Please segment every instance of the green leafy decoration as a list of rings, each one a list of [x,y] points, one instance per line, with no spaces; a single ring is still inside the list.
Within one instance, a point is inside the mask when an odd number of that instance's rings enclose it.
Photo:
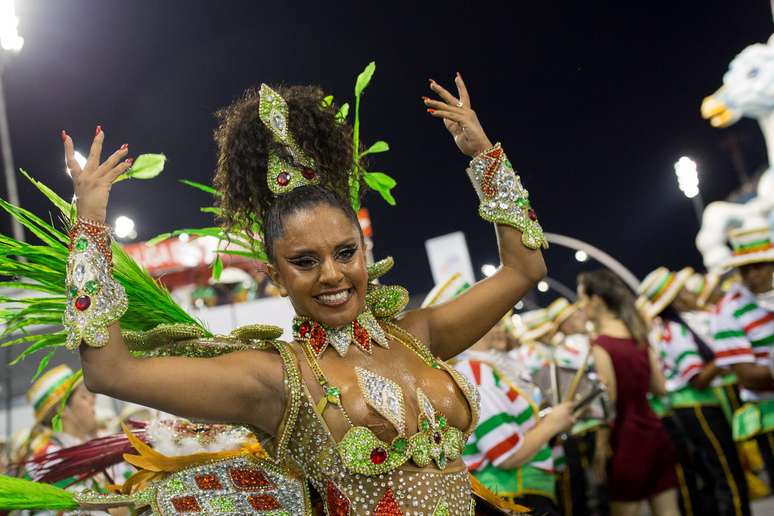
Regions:
[[[159,175],[164,169],[166,158],[165,154],[144,154],[137,157],[131,167],[113,182],[117,182],[129,179],[152,179]]]
[[[373,144],[365,151],[360,154],[361,158],[369,154],[381,153],[389,151],[389,146],[386,142],[382,141],[378,141]]]
[[[378,192],[387,203],[393,206],[397,204],[391,192],[392,188],[396,186],[396,181],[389,175],[379,172],[365,172],[363,175],[363,179],[370,188]]]
[[[223,263],[220,255],[218,254],[215,259],[212,266],[212,276],[215,281],[219,280],[223,269]]]
[[[339,108],[335,116],[336,120],[340,123],[344,123],[346,120],[349,113],[350,106],[349,103],[343,103]]]

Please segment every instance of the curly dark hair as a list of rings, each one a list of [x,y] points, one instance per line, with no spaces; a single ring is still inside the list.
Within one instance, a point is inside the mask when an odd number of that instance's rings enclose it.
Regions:
[[[272,152],[287,156],[285,148],[274,140],[273,135],[260,120],[258,110],[260,98],[258,88],[250,88],[236,101],[215,113],[220,123],[213,135],[218,147],[218,159],[213,184],[220,194],[216,202],[222,211],[221,223],[226,231],[247,231],[252,239],[261,237],[269,257],[272,251],[266,243],[265,235],[256,235],[252,233],[253,222],[262,221],[264,226],[282,227],[282,221],[266,221],[276,200],[266,181],[268,156]],[[348,206],[349,173],[353,164],[351,126],[336,120],[337,106],[323,104],[324,91],[319,86],[271,86],[288,104],[289,127],[297,143],[307,155],[315,160],[321,187],[336,195],[342,202],[338,207]],[[288,210],[273,210],[277,214],[287,215]]]

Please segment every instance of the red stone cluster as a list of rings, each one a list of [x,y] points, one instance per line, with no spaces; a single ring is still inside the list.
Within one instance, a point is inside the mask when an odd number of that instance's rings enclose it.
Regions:
[[[376,507],[373,512],[373,516],[403,516],[399,506],[395,500],[393,492],[391,488],[388,488]]]
[[[328,480],[326,488],[327,512],[330,516],[347,516],[350,512],[350,502],[347,498],[336,486],[332,481]]]
[[[377,447],[372,450],[370,455],[370,459],[373,464],[378,465],[382,464],[386,461],[388,457],[388,453],[383,447]]]
[[[182,496],[176,497],[171,499],[171,502],[176,512],[180,513],[191,512],[201,512],[202,510],[200,505],[197,500],[195,496],[189,496]]]
[[[499,168],[501,163],[503,153],[502,148],[498,146],[498,147],[486,153],[486,156],[492,160],[484,172],[482,180],[482,191],[486,197],[493,197],[496,193],[496,189],[493,184],[493,179],[496,172]]]
[[[266,511],[280,509],[282,508],[281,504],[274,497],[270,495],[252,495],[247,498],[252,507],[257,511]]]
[[[353,330],[354,338],[361,348],[368,352],[372,351],[371,348],[370,336],[365,328],[356,321],[354,321],[353,326]]]
[[[253,468],[242,468],[238,469],[230,469],[229,472],[233,484],[239,489],[247,491],[253,491],[273,486],[272,482],[267,479],[261,470]]]
[[[324,349],[327,341],[327,336],[325,330],[320,324],[314,323],[311,330],[310,344],[315,353],[319,355]]]
[[[210,474],[202,474],[194,476],[194,479],[198,487],[202,490],[211,490],[222,489],[222,485],[219,479],[216,475]]]

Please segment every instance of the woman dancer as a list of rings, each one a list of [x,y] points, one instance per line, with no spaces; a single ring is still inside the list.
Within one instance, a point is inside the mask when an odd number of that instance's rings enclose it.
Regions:
[[[650,390],[658,395],[665,395],[664,380],[655,355],[648,347],[648,328],[636,308],[634,295],[618,276],[607,270],[581,274],[578,279],[579,304],[595,327],[594,361],[598,374],[607,387],[610,400],[616,404],[616,418],[610,430],[598,429],[595,449],[594,468],[598,480],[607,477],[612,516],[638,515],[641,501],[647,500],[654,514],[661,516],[678,515],[675,466],[675,451],[661,422],[648,405],[647,395]]]
[[[134,359],[122,341],[118,320],[126,305],[120,286],[110,277],[109,228],[104,225],[111,182],[128,168],[126,144],[100,164],[105,133],[98,126],[87,162],[82,169],[74,159],[73,140],[63,132],[65,152],[78,200],[78,220],[71,232],[72,244],[68,275],[72,303],[64,316],[72,347],[80,346],[85,381],[91,390],[192,418],[243,424],[274,437],[276,462],[300,472],[324,498],[329,514],[464,514],[471,510],[470,486],[460,455],[468,434],[476,427],[477,405],[473,388],[443,362],[478,341],[546,272],[540,249],[546,243],[526,193],[499,145],[492,146],[478,121],[461,76],[456,75],[457,98],[433,80],[428,86],[440,99],[423,98],[431,117],[442,119],[461,152],[473,158],[467,171],[481,200],[480,216],[496,225],[502,268],[449,303],[406,313],[400,320],[394,318],[405,308],[406,292],[398,286],[375,289],[368,282],[362,236],[356,217],[347,200],[353,162],[348,126],[335,120],[336,110],[316,87],[298,86],[252,90],[220,113],[221,123],[215,134],[219,152],[215,181],[226,228],[242,232],[255,228],[269,257],[269,275],[296,310],[293,343],[271,342],[273,349],[241,351],[210,359],[175,357]],[[298,508],[288,508],[292,514],[304,513]]]

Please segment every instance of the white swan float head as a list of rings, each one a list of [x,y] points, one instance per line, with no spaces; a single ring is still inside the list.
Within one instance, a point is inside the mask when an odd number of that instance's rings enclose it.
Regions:
[[[774,158],[774,34],[766,44],[754,44],[747,47],[733,59],[723,79],[723,84],[715,93],[705,98],[701,107],[702,116],[715,127],[728,127],[744,116],[758,121],[766,142],[769,159],[769,167],[759,180],[754,198],[744,204],[719,201],[709,204],[703,214],[702,226],[695,241],[708,270],[717,269],[731,254],[726,244],[727,232],[734,228],[759,226],[767,223],[771,225],[774,208],[774,170],[771,163]]]

